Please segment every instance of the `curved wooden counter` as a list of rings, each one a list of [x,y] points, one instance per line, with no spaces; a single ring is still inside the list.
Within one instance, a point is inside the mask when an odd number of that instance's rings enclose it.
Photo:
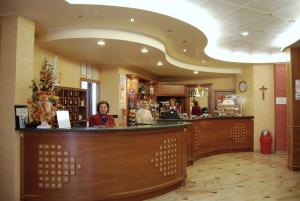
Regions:
[[[23,167],[22,177],[23,179],[22,199],[28,201],[66,201],[75,200],[80,201],[125,200],[140,200],[170,191],[184,183],[186,175],[186,144],[185,140],[186,124],[176,124],[165,126],[140,126],[132,128],[124,128],[92,129],[94,128],[64,130],[56,129],[43,130],[31,129],[25,129],[20,131],[25,135],[22,139],[22,158],[21,163]]]
[[[192,164],[192,162],[201,157],[208,156],[213,154],[230,152],[249,151],[253,151],[253,116],[245,116],[241,117],[223,117],[207,118],[203,118],[188,120],[159,120],[165,122],[192,122],[187,128],[187,160],[188,164]]]

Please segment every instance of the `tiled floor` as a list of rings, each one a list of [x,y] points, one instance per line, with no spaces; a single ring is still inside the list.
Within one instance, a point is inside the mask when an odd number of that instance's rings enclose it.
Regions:
[[[251,153],[235,153],[223,154],[207,157],[196,161],[193,166],[188,167],[187,172],[188,176],[186,186],[180,188],[174,191],[149,200],[147,201],[179,201],[183,200],[196,201],[268,201],[300,201],[300,172],[296,172],[290,171],[287,167],[287,153],[278,153],[270,155],[263,155],[258,152]]]

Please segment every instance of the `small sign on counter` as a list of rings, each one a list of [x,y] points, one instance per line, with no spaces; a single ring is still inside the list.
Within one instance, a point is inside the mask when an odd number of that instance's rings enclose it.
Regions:
[[[57,119],[59,128],[71,128],[70,120],[69,116],[69,112],[67,111],[58,111],[56,112],[57,114]]]

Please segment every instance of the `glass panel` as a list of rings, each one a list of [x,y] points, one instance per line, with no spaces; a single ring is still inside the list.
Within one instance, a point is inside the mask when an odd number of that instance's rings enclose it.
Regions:
[[[88,89],[88,82],[85,81],[81,81],[81,88],[84,89]]]

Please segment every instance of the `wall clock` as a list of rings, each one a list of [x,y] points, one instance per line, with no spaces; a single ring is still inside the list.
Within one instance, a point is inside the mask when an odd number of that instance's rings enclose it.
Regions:
[[[241,92],[245,92],[247,89],[247,83],[245,81],[241,81],[239,84],[239,89]]]

